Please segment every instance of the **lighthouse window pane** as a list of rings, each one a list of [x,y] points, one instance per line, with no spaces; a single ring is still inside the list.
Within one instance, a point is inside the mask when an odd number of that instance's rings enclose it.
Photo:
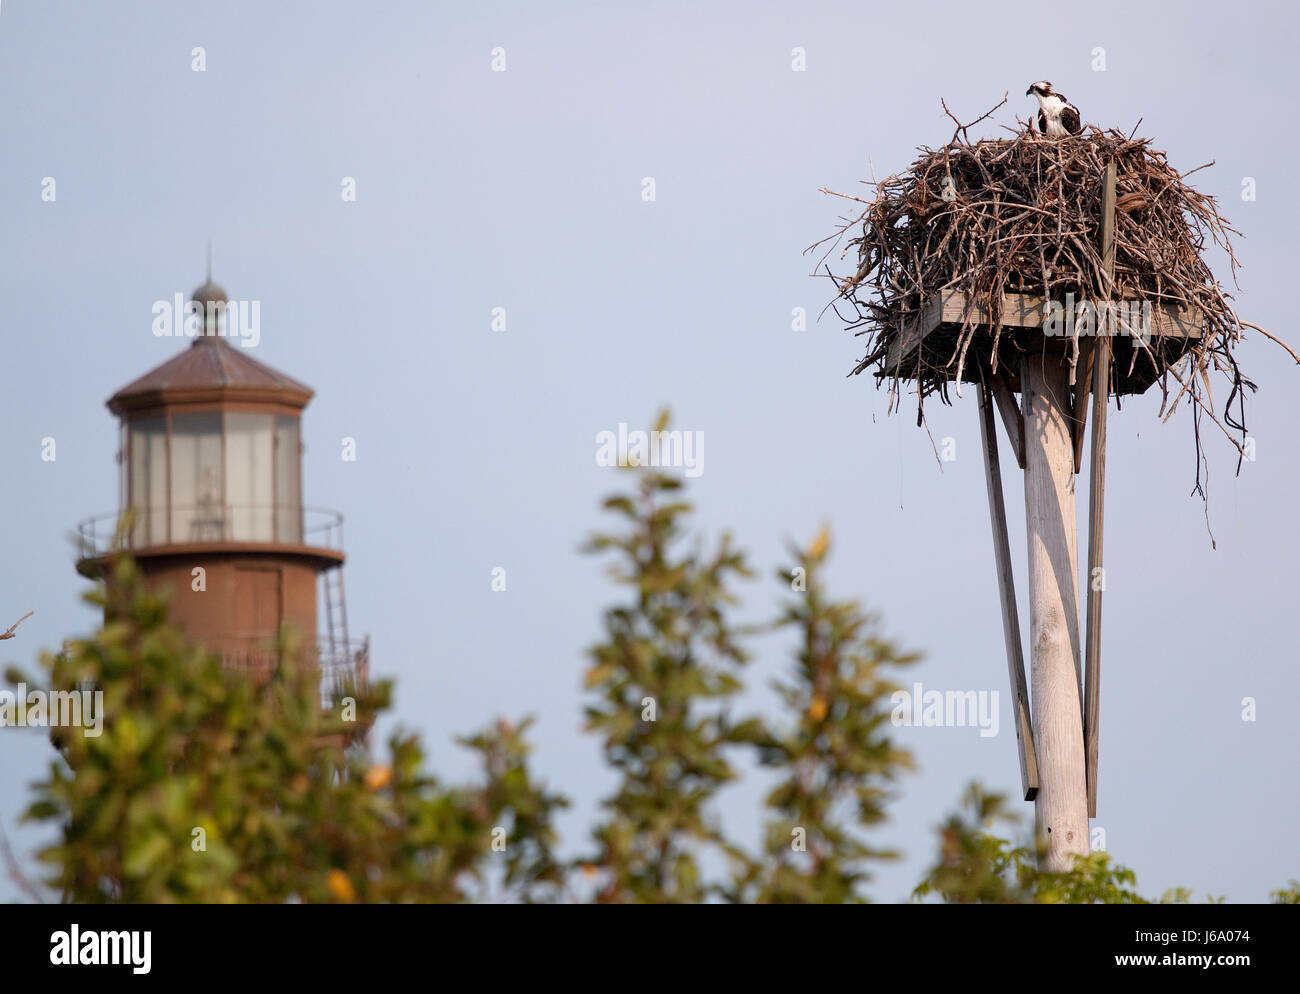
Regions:
[[[139,548],[167,542],[166,517],[166,428],[164,418],[139,419],[130,425],[130,503],[137,513],[131,543]]]
[[[302,514],[299,487],[299,428],[297,419],[285,416],[277,416],[275,430],[276,541],[288,543],[300,543],[302,539]]]
[[[232,525],[232,539],[248,541],[273,541],[273,436],[271,415],[232,412],[226,415],[226,499]]]
[[[176,542],[220,541],[227,538],[228,518],[223,492],[221,456],[221,416],[219,412],[176,414],[172,415],[171,452],[171,486],[172,540]]]

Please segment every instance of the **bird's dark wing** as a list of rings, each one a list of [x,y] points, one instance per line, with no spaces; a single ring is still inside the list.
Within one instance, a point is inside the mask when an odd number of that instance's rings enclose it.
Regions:
[[[1079,134],[1082,129],[1079,111],[1074,105],[1066,102],[1062,110],[1060,118],[1062,124],[1068,133],[1075,135]]]
[[[1040,108],[1037,119],[1040,132],[1046,135],[1047,127],[1046,117],[1044,111]]]

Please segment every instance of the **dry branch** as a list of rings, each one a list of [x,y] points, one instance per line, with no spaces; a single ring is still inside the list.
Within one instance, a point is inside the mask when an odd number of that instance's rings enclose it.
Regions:
[[[20,624],[29,617],[33,615],[35,611],[30,611],[10,627],[10,628],[0,635],[0,640],[9,639],[15,637],[15,631]]]

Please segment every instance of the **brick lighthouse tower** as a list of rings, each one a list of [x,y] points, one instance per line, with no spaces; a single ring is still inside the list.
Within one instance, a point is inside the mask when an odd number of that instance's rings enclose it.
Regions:
[[[191,295],[200,333],[177,355],[116,392],[106,404],[120,420],[120,507],[134,511],[134,522],[124,541],[152,590],[170,589],[170,620],[222,659],[225,666],[264,680],[276,666],[275,639],[284,621],[295,627],[304,647],[305,664],[319,667],[323,704],[347,688],[363,686],[368,672],[368,642],[349,642],[343,584],[342,519],[337,513],[305,508],[302,501],[300,419],[314,391],[251,357],[236,338],[225,292],[209,279]],[[102,575],[104,562],[112,552],[119,515],[104,515],[81,523],[79,571],[88,576]],[[324,628],[318,629],[318,598],[324,606]]]

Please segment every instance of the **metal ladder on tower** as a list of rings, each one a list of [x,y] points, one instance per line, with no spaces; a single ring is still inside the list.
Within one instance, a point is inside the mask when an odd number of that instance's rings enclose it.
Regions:
[[[321,578],[326,620],[325,645],[321,647],[322,662],[320,690],[322,707],[328,707],[345,682],[353,666],[353,661],[348,636],[345,599],[341,566],[336,566],[325,571]]]
[[[322,593],[325,607],[326,619],[326,644],[332,658],[336,660],[341,656],[347,658],[350,651],[342,566],[337,566],[324,572],[322,578],[323,589]]]

